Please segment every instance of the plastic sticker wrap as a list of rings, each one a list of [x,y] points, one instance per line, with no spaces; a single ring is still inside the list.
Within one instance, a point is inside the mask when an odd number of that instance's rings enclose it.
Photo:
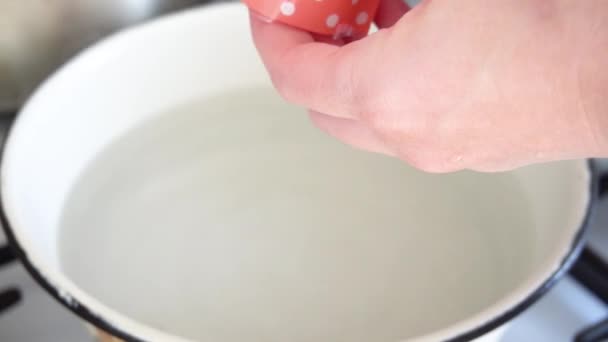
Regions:
[[[365,36],[369,30],[379,4],[379,0],[242,0],[250,9],[269,21],[276,21],[314,33],[329,36],[336,38]]]

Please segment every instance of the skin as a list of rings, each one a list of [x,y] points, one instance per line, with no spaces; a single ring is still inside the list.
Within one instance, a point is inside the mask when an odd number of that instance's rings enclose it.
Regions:
[[[489,172],[509,170],[529,164],[561,160],[608,156],[608,13],[608,0],[533,0],[523,1],[501,0],[427,0],[410,10],[401,0],[382,0],[375,22],[381,29],[376,33],[351,42],[335,42],[281,24],[267,23],[251,15],[251,24],[254,41],[277,90],[286,100],[310,109],[310,117],[316,126],[345,143],[367,150],[397,157],[426,172],[450,172],[465,169]]]

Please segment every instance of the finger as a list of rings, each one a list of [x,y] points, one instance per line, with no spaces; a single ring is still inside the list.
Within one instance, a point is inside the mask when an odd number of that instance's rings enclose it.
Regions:
[[[390,27],[394,25],[410,8],[408,4],[403,0],[381,0],[379,5],[375,19],[375,22],[379,29]]]
[[[360,122],[355,120],[334,117],[315,112],[310,112],[309,115],[311,120],[315,126],[330,135],[347,144],[363,150],[392,156],[396,156],[370,129]]]
[[[357,93],[355,88],[364,83],[359,81],[357,76],[365,74],[359,68],[364,52],[370,48],[363,46],[369,44],[369,39],[362,40],[342,47],[316,42],[313,36],[306,32],[284,25],[266,23],[252,16],[251,23],[254,41],[264,63],[269,72],[275,86],[280,93],[289,101],[313,110],[335,116],[347,118],[355,118],[358,108],[354,105]]]

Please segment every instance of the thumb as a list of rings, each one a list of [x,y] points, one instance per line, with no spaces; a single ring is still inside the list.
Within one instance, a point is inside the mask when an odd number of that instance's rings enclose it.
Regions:
[[[363,39],[344,46],[339,46],[318,42],[308,33],[285,25],[265,22],[253,15],[250,17],[253,37],[257,48],[275,86],[281,95],[289,101],[316,111],[343,118],[357,118],[359,100],[365,93],[365,80],[371,78],[366,73],[372,72],[375,57],[374,51],[381,51],[378,45],[382,42],[383,30]]]

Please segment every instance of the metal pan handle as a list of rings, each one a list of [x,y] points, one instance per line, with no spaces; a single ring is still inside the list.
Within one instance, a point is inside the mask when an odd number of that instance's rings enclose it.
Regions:
[[[570,274],[577,282],[587,289],[607,305],[608,303],[608,263],[587,246],[582,252],[577,261],[571,269]],[[574,338],[574,342],[600,342],[608,340],[608,318],[605,319],[579,332]],[[602,197],[608,196],[608,173],[600,175],[599,184],[599,196]],[[603,228],[608,229],[608,227]]]

